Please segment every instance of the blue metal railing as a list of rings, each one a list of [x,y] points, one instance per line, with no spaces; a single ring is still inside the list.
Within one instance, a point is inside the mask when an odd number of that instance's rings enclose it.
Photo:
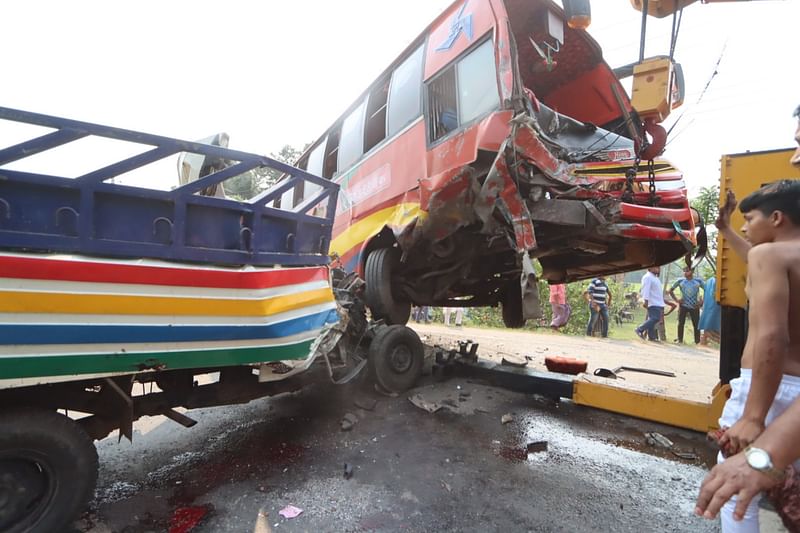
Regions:
[[[326,265],[338,191],[336,184],[270,158],[216,146],[0,107],[0,119],[52,128],[57,130],[0,150],[0,249],[68,253],[134,258],[140,257],[228,265]],[[3,166],[89,136],[109,138],[153,147],[144,152],[74,178],[13,170]],[[229,162],[226,167],[169,191],[162,191],[107,182],[113,178],[182,152],[187,152]],[[202,190],[259,167],[268,167],[284,174],[285,178],[257,197],[243,202],[198,194]],[[306,183],[320,187],[291,210],[270,206],[284,193]]]

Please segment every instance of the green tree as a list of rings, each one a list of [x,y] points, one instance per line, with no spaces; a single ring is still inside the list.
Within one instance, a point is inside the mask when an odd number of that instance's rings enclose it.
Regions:
[[[714,186],[701,188],[698,194],[690,200],[690,205],[697,210],[706,225],[707,236],[708,240],[708,249],[705,263],[701,263],[698,267],[707,275],[712,274],[715,269],[717,250],[716,228],[709,226],[714,223],[719,213],[719,185]]]
[[[229,179],[224,184],[225,193],[229,197],[238,200],[247,200],[254,197],[267,189],[276,183],[282,175],[282,173],[274,169],[263,167],[259,167]],[[289,145],[285,145],[276,153],[271,153],[269,157],[276,160],[290,165],[294,165],[302,154],[305,149],[298,149]]]

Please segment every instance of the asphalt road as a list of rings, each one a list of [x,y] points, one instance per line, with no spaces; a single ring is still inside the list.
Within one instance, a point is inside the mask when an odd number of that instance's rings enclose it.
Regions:
[[[178,525],[177,519],[205,515],[192,532],[326,531],[513,531],[577,532],[718,531],[718,524],[691,515],[698,486],[714,454],[700,435],[551,400],[509,392],[462,379],[433,384],[428,377],[419,388],[394,399],[378,394],[363,383],[345,387],[318,384],[299,392],[255,401],[245,405],[190,411],[199,424],[187,430],[164,418],[139,421],[133,444],[110,437],[98,443],[101,469],[96,501],[77,526],[80,531],[133,533],[170,530]],[[645,443],[644,432],[657,431],[674,441],[678,450],[695,453],[699,458],[687,461]],[[418,408],[407,399],[414,395],[443,407],[433,414]],[[304,511],[291,520],[278,513],[290,504]],[[342,419],[348,412],[359,419],[348,432],[341,429]],[[352,478],[345,479],[345,464],[352,466]],[[500,418],[508,414],[513,419],[504,425]]]

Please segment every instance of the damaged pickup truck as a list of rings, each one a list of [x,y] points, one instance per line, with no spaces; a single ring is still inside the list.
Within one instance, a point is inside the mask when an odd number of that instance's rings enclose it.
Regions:
[[[612,68],[604,62],[599,44],[583,29],[570,27],[561,8],[549,0],[458,0],[442,13],[298,161],[299,167],[341,185],[331,246],[345,270],[357,272],[366,280],[366,299],[373,316],[392,324],[406,324],[411,305],[462,306],[501,306],[506,326],[517,327],[540,314],[533,261],[541,263],[541,276],[549,282],[567,282],[664,264],[685,255],[695,244],[695,222],[681,172],[661,157],[666,135],[658,123],[681,101],[682,79],[670,58],[648,59],[629,69],[634,76],[633,103]],[[279,206],[290,210],[316,191],[296,190],[293,196],[284,195]]]

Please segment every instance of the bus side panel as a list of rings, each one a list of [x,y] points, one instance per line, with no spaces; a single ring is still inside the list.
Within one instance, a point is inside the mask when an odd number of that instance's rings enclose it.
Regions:
[[[419,211],[419,184],[425,173],[425,156],[426,150],[424,121],[420,118],[405,131],[364,160],[360,165],[336,180],[340,185],[339,208],[334,226],[331,250],[339,255],[348,270],[360,271],[360,263],[356,257],[366,242],[388,225],[397,234],[415,220]]]
[[[432,28],[428,38],[426,53],[424,73],[424,79],[427,80],[456,58],[465,50],[494,27],[495,21],[490,2],[486,0],[465,0],[451,6],[445,17],[439,25]]]
[[[492,2],[492,7],[497,21],[494,40],[495,46],[496,63],[498,66],[498,78],[500,90],[500,101],[505,102],[511,99],[513,95],[515,70],[515,63],[516,59],[512,56],[511,45],[511,38],[508,17],[505,6],[501,0]]]
[[[421,204],[423,209],[427,211],[431,209],[430,200],[433,193],[445,189],[449,180],[453,178],[453,171],[457,171],[475,161],[479,149],[497,152],[510,133],[509,122],[513,114],[510,110],[490,115],[477,124],[458,133],[451,138],[431,148],[427,153],[427,179],[421,183]]]

